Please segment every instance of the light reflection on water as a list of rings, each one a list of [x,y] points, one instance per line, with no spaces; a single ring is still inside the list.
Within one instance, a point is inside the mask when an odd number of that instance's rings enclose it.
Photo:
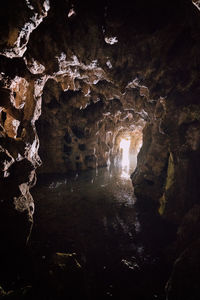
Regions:
[[[133,188],[129,173],[119,168],[109,169],[105,168],[101,168],[97,173],[93,170],[74,175],[73,177],[61,179],[56,178],[49,183],[48,187],[51,189],[58,189],[59,187],[59,192],[67,194],[68,192],[75,193],[79,192],[81,196],[85,195],[88,196],[92,196],[96,198],[96,194],[97,192],[107,197],[111,197],[117,203],[121,203],[125,205],[133,205],[135,201],[133,193]]]
[[[100,168],[97,173],[93,170],[72,177],[64,178],[55,178],[39,184],[33,190],[33,196],[36,201],[35,225],[32,236],[32,243],[40,244],[42,255],[46,257],[49,252],[75,252],[86,264],[87,269],[98,282],[100,286],[106,284],[104,281],[111,281],[112,285],[117,284],[116,273],[125,272],[126,269],[132,272],[139,269],[139,264],[136,257],[141,257],[143,253],[141,246],[137,246],[135,240],[136,234],[140,229],[140,225],[135,214],[133,188],[130,178],[121,176],[121,170],[116,168],[108,170],[107,168]],[[96,276],[102,272],[102,283]]]
[[[125,177],[121,177],[121,170],[116,168],[109,170],[106,168],[100,168],[97,175],[95,170],[88,171],[72,177],[64,178],[55,178],[37,186],[33,190],[33,195],[36,200],[36,206],[34,238],[41,239],[47,243],[69,251],[78,251],[82,252],[91,250],[96,242],[101,248],[107,247],[107,250],[111,255],[113,244],[117,244],[117,248],[126,249],[129,253],[129,249],[134,248],[134,234],[139,231],[140,226],[135,214],[133,188],[130,178]],[[126,254],[119,250],[122,256]],[[40,231],[36,232],[39,227]],[[94,251],[93,255],[95,255],[95,248]]]
[[[47,261],[55,252],[76,253],[79,262],[84,267],[85,275],[84,284],[86,287],[86,300],[102,300],[113,297],[113,299],[128,300],[137,299],[150,300],[155,298],[158,285],[159,277],[155,277],[154,283],[149,282],[150,278],[154,278],[155,273],[153,265],[158,262],[147,253],[144,245],[138,237],[142,231],[135,209],[135,199],[133,193],[133,187],[130,178],[121,176],[122,168],[101,168],[101,169],[84,172],[70,177],[56,177],[48,178],[38,181],[38,185],[31,190],[36,203],[35,222],[31,239],[31,248],[36,253],[33,261],[42,257]]]

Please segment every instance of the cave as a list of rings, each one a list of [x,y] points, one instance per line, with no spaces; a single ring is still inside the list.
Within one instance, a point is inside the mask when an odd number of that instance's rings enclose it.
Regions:
[[[63,0],[8,0],[2,3],[0,13],[0,233],[1,240],[0,253],[0,299],[54,300],[65,299],[164,300],[199,300],[200,294],[200,94],[199,72],[200,68],[200,0],[177,0],[171,1],[149,0],[116,1],[112,0],[93,1]]]

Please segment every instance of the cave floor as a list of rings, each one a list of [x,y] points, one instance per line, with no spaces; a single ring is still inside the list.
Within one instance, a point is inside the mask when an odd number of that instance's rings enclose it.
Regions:
[[[165,278],[165,265],[157,252],[145,248],[145,244],[140,237],[141,227],[137,216],[132,183],[129,177],[122,177],[119,169],[112,169],[102,168],[97,171],[92,170],[71,176],[53,176],[40,179],[32,191],[36,206],[34,226],[28,247],[29,269],[27,282],[32,286],[29,299],[73,299],[77,298],[86,299],[146,299],[164,299],[163,293]]]

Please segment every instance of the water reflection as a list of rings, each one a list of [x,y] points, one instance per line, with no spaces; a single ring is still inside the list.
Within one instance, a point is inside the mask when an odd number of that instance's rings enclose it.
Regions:
[[[144,249],[137,241],[136,235],[140,230],[140,225],[137,218],[134,207],[135,199],[133,193],[133,187],[129,176],[121,177],[121,168],[115,168],[109,169],[103,168],[97,171],[93,170],[71,177],[64,178],[56,177],[39,182],[37,186],[33,189],[33,195],[36,202],[35,225],[33,231],[31,243],[33,248],[39,246],[39,255],[43,257],[47,257],[55,252],[76,253],[84,266],[86,271],[85,280],[90,296],[85,297],[88,299],[107,299],[107,297],[114,297],[120,299],[132,299],[138,292],[138,283],[139,277],[138,272],[144,259]]]
[[[43,189],[57,189],[56,192],[52,191],[52,196],[59,191],[63,195],[68,195],[68,193],[74,193],[73,197],[78,197],[77,193],[80,193],[79,196],[95,197],[103,196],[113,201],[113,202],[120,203],[126,205],[129,203],[130,205],[134,204],[133,186],[130,178],[130,174],[126,172],[124,175],[124,170],[120,168],[115,168],[109,169],[105,168],[101,168],[97,172],[93,170],[74,175],[73,177],[63,178],[54,177],[49,183],[43,184]],[[38,190],[42,187],[40,187],[36,189]],[[98,195],[95,194],[98,193]]]

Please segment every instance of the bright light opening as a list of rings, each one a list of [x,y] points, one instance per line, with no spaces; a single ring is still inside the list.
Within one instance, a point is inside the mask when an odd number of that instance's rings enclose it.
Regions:
[[[125,178],[129,177],[130,157],[129,159],[130,143],[130,139],[128,138],[123,138],[122,140],[121,138],[120,145],[120,149],[122,149],[122,159],[121,163],[122,167],[122,175],[120,176],[125,177],[127,177]]]

